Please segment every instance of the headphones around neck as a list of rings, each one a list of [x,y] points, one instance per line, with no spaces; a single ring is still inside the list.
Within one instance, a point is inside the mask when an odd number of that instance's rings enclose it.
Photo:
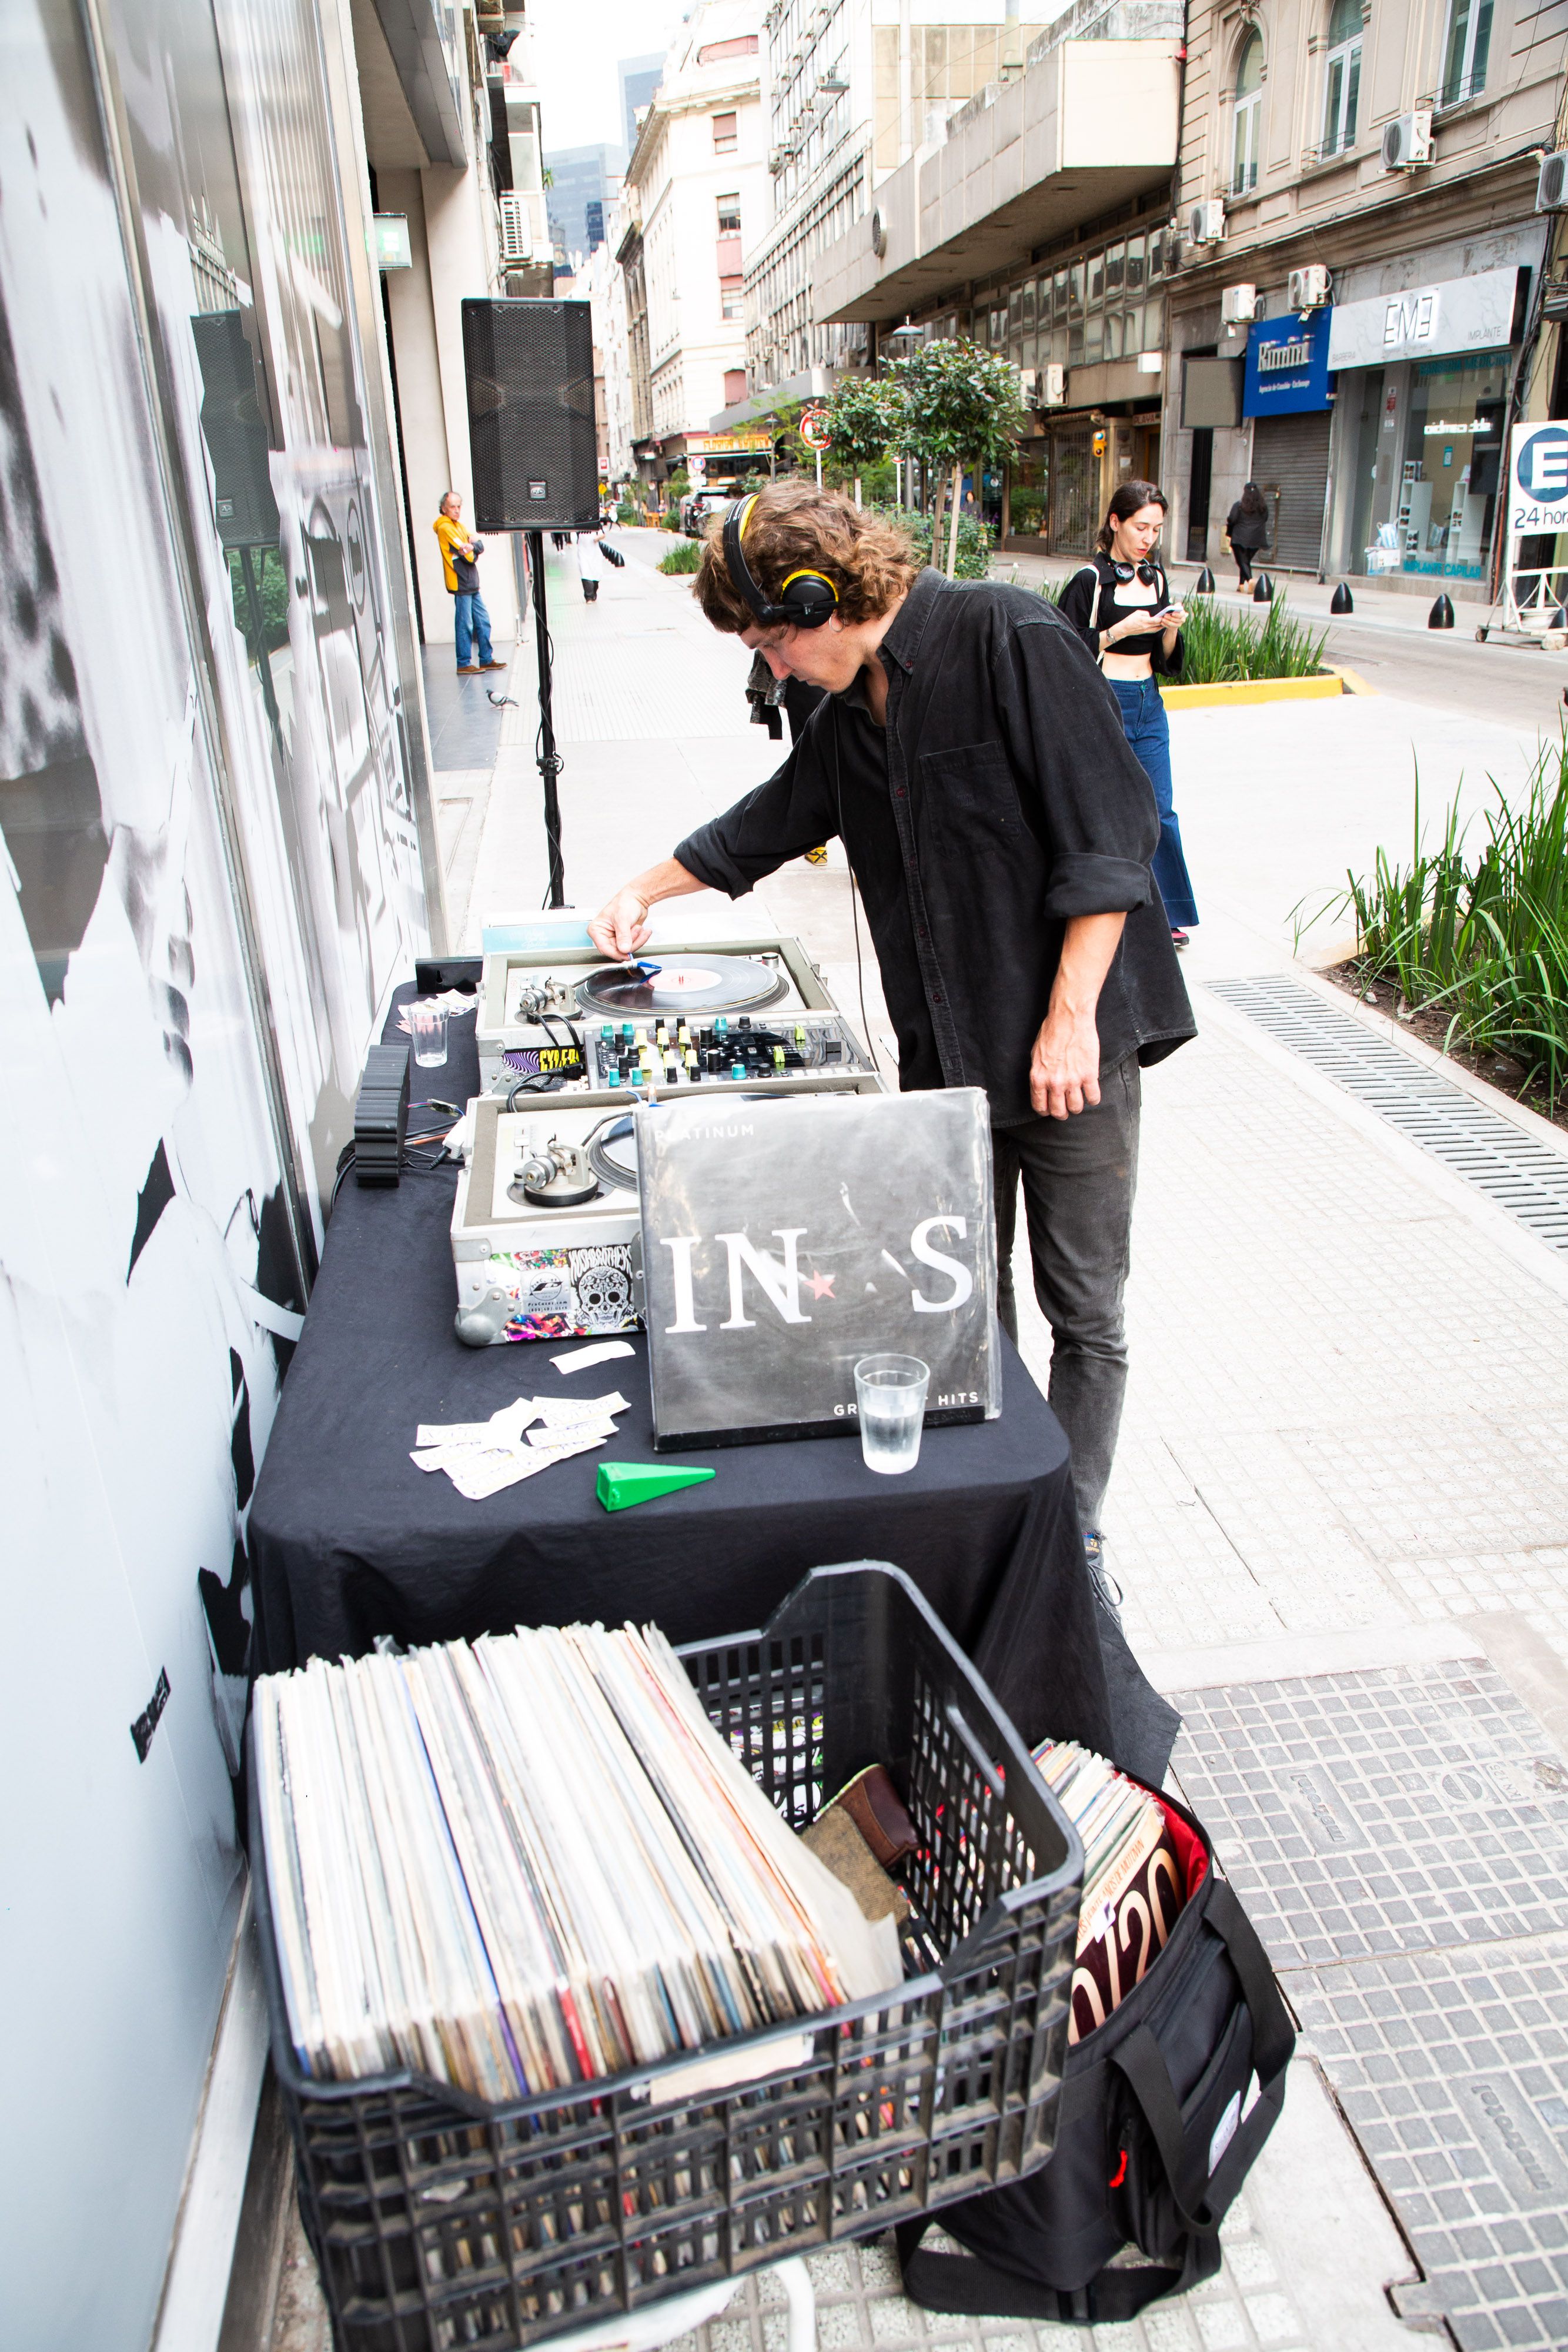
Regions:
[[[1147,558],[1135,566],[1110,557],[1111,567],[1120,582],[1130,582],[1135,575],[1145,585],[1155,585],[1159,576],[1158,567]]]
[[[761,592],[747,562],[741,542],[757,499],[757,493],[730,505],[723,527],[723,547],[730,579],[762,628],[790,626],[810,630],[825,625],[839,605],[838,592],[821,572],[803,568],[789,574],[781,584],[777,601],[769,602]]]

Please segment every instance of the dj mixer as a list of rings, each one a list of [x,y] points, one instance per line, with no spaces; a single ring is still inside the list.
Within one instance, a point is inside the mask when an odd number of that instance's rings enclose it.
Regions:
[[[710,1022],[666,1017],[655,1021],[586,1024],[581,1043],[589,1088],[609,1092],[640,1090],[651,1097],[663,1090],[710,1084],[757,1084],[872,1071],[873,1065],[846,1023],[837,1014],[803,1013],[774,1024],[719,1013]]]

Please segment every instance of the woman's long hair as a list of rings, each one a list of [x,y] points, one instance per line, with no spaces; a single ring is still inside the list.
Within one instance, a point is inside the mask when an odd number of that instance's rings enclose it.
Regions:
[[[1155,505],[1164,512],[1168,512],[1168,500],[1157,485],[1150,481],[1134,479],[1123,484],[1113,493],[1096,544],[1102,552],[1109,552],[1113,542],[1113,527],[1116,522],[1127,520],[1145,506]]]
[[[1245,516],[1255,517],[1266,515],[1267,509],[1266,501],[1255,482],[1249,481],[1242,489],[1239,500],[1240,512]]]

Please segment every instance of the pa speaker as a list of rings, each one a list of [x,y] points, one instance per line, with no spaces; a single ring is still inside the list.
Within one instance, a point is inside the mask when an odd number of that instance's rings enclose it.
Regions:
[[[599,519],[591,315],[588,302],[513,299],[467,299],[462,307],[476,529],[482,531],[591,528]]]

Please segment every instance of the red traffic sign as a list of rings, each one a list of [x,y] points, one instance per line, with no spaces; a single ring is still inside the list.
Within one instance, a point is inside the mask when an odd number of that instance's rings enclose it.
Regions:
[[[829,413],[824,406],[813,406],[803,411],[798,427],[801,438],[809,448],[820,452],[828,449],[831,445],[831,435],[829,423]]]

